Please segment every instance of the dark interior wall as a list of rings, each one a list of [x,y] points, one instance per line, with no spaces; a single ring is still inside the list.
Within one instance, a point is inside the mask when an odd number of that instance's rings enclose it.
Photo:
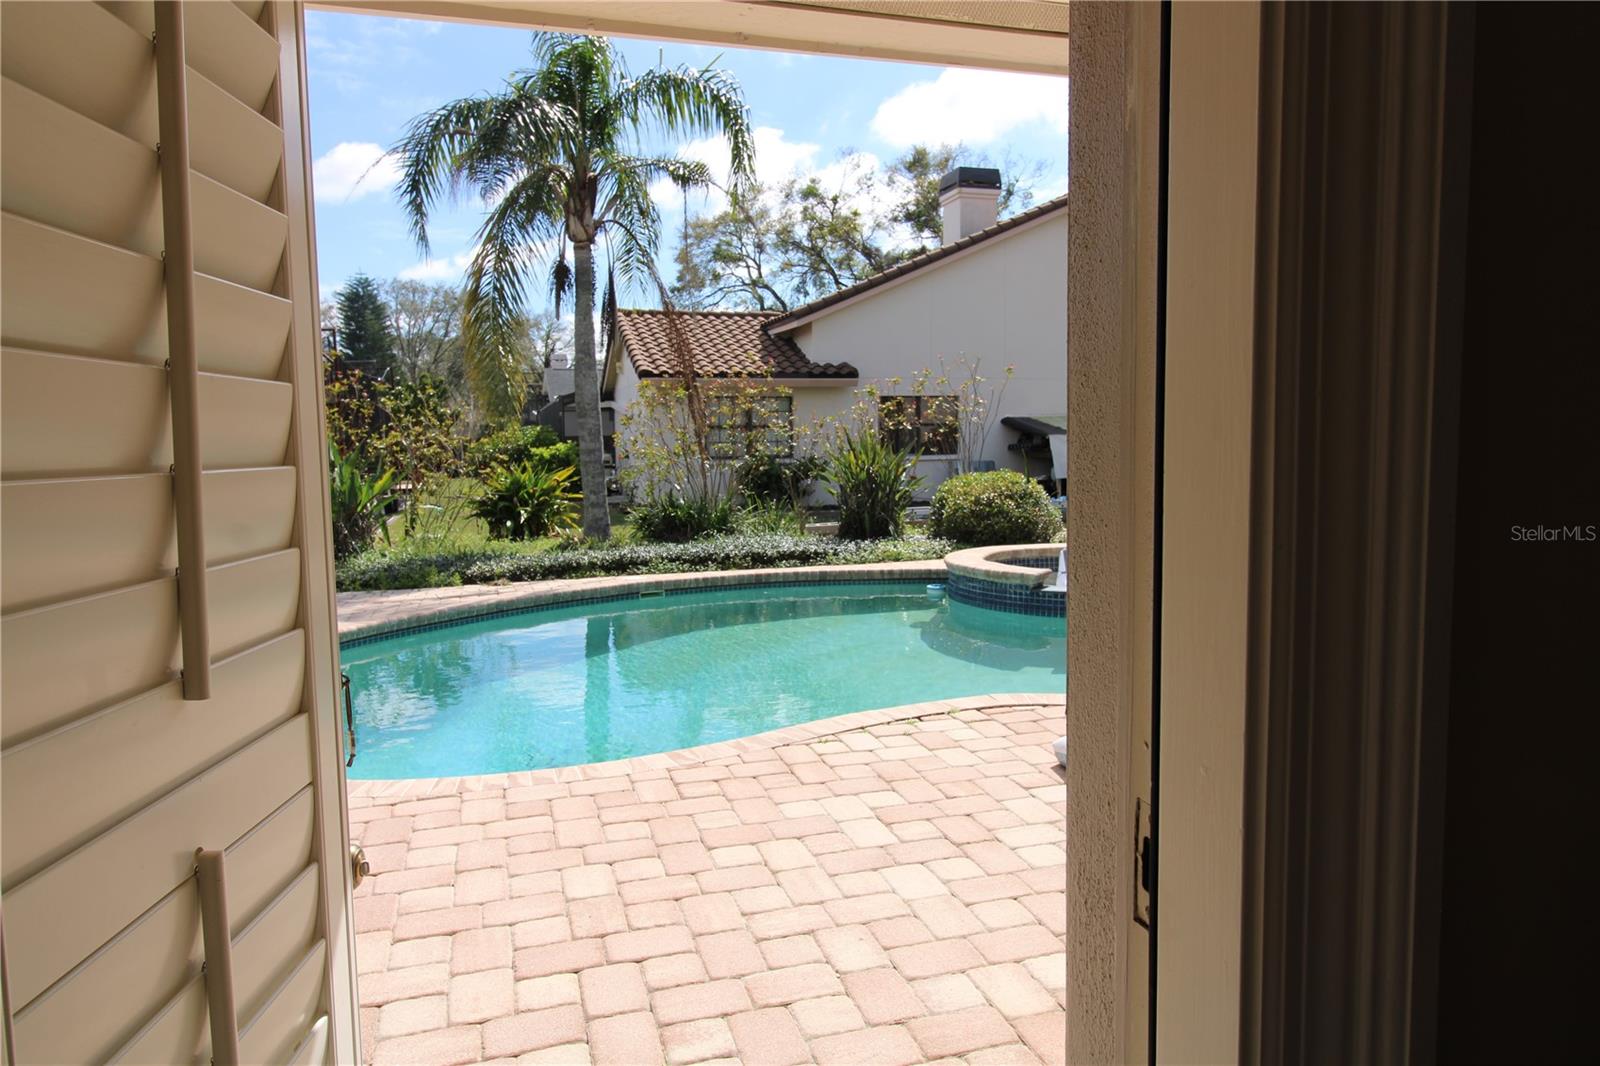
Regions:
[[[1596,152],[1599,6],[1494,4],[1477,8],[1449,724],[1439,999],[1439,1059],[1443,1062],[1540,1062],[1573,1060],[1593,1054],[1595,938],[1595,816],[1600,767],[1592,723],[1600,709],[1600,492],[1600,238]]]

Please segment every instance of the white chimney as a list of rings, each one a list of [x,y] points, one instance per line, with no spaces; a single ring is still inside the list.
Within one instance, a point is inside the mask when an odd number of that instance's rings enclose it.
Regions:
[[[552,398],[573,394],[575,390],[574,379],[574,370],[570,360],[559,352],[552,355],[552,365],[545,369],[543,377],[543,386],[545,394]]]
[[[954,168],[940,179],[939,201],[942,212],[942,244],[946,246],[996,224],[1001,183],[999,169],[962,166]]]

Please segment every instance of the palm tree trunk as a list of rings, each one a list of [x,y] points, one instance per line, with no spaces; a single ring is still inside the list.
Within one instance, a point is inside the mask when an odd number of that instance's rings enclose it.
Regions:
[[[573,243],[575,265],[574,388],[579,450],[579,465],[582,484],[582,526],[585,537],[603,539],[609,537],[610,529],[605,470],[598,366],[596,362],[593,311],[594,272],[591,243]]]

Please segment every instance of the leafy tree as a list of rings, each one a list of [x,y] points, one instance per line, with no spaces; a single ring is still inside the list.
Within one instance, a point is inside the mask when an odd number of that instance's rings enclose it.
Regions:
[[[528,317],[528,334],[532,364],[541,369],[547,369],[553,365],[564,365],[572,358],[574,341],[572,326],[558,315],[549,311],[541,311]]]
[[[686,306],[783,310],[859,282],[942,243],[942,214],[938,201],[938,179],[956,165],[987,165],[987,159],[959,145],[934,147],[918,145],[883,171],[858,154],[847,154],[829,176],[811,174],[754,193],[712,214],[686,220],[677,256],[677,278],[672,298]],[[1030,206],[1042,163],[1002,160],[1001,217]]]
[[[918,254],[942,243],[942,213],[939,203],[939,180],[956,166],[990,166],[988,158],[959,144],[937,146],[915,145],[890,166],[889,183],[903,191],[890,212],[891,220],[908,228],[918,247],[900,252],[902,257]],[[1034,199],[1032,187],[1042,173],[1043,161],[1023,161],[1008,157],[999,164],[1002,180],[997,214],[1002,218],[1030,207]]]
[[[361,371],[343,364],[342,360],[324,358],[325,405],[328,439],[346,461],[357,464],[370,473],[380,469],[376,445],[382,421],[378,392],[379,383]]]
[[[882,211],[868,209],[883,202],[880,176],[857,156],[848,157],[844,175],[836,185],[825,185],[819,175],[789,182],[783,190],[784,207],[778,245],[790,262],[787,271],[797,302],[804,302],[849,286],[891,267],[896,261],[888,219]]]
[[[362,367],[374,376],[383,377],[394,362],[395,346],[389,320],[389,310],[384,301],[377,282],[365,274],[356,274],[336,294],[339,323],[339,347],[348,361]]]
[[[387,306],[389,327],[393,342],[395,369],[407,380],[415,380],[424,374],[453,383],[464,378],[462,362],[460,322],[461,298],[459,290],[452,285],[397,278],[383,284],[381,290]]]
[[[686,220],[683,237],[676,252],[677,280],[672,292],[675,303],[696,308],[726,307],[784,311],[791,307],[786,261],[779,251],[780,217],[761,196],[752,196],[717,213]]]
[[[689,220],[677,255],[678,275],[672,298],[690,306],[782,310],[855,283],[893,264],[893,238],[886,213],[866,211],[864,207],[883,197],[881,177],[858,156],[847,156],[838,180],[826,183],[820,175],[801,177],[767,189],[758,189],[714,215]]]
[[[426,251],[428,212],[447,194],[469,186],[492,207],[477,233],[478,246],[468,271],[463,310],[468,376],[496,400],[496,413],[513,414],[522,409],[525,386],[516,355],[531,268],[542,259],[550,264],[549,282],[558,313],[561,299],[571,294],[575,313],[574,364],[585,536],[609,536],[593,314],[595,243],[604,240],[609,276],[620,275],[626,284],[653,278],[660,217],[647,191],[652,182],[665,177],[684,190],[708,186],[712,177],[706,164],[671,156],[640,156],[628,151],[646,129],[670,135],[726,136],[736,190],[753,174],[753,137],[739,85],[728,73],[714,69],[656,68],[634,77],[606,38],[542,33],[533,38],[534,67],[514,73],[498,93],[452,101],[413,120],[397,148],[403,174],[397,189],[418,244]]]
[[[413,381],[384,382],[331,359],[324,362],[325,402],[329,442],[341,462],[374,477],[387,472],[396,483],[408,486],[407,528],[414,527],[420,487],[432,479],[453,474],[461,467],[460,446],[455,430],[462,414],[450,404],[446,383],[425,373]]]
[[[381,385],[379,395],[386,422],[374,445],[384,467],[394,471],[400,483],[408,487],[406,518],[408,530],[415,525],[422,487],[434,479],[455,473],[461,465],[459,444],[454,431],[461,414],[449,405],[447,387],[441,379],[423,373],[414,381],[402,380]]]

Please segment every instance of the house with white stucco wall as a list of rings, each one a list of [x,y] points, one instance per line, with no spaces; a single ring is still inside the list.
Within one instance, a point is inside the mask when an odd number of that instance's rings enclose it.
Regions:
[[[940,183],[945,236],[941,246],[850,287],[785,312],[618,310],[609,334],[602,390],[624,421],[644,382],[682,376],[684,345],[700,379],[764,379],[776,393],[763,417],[786,415],[806,448],[806,428],[847,417],[864,402],[878,405],[886,421],[913,424],[896,432],[897,439],[921,451],[922,497],[968,462],[977,469],[1006,468],[1054,483],[1065,479],[1067,202],[1063,196],[998,222],[999,172],[985,167],[952,170]],[[984,379],[977,391],[988,400],[987,429],[961,449],[950,421],[952,399],[972,372]]]

